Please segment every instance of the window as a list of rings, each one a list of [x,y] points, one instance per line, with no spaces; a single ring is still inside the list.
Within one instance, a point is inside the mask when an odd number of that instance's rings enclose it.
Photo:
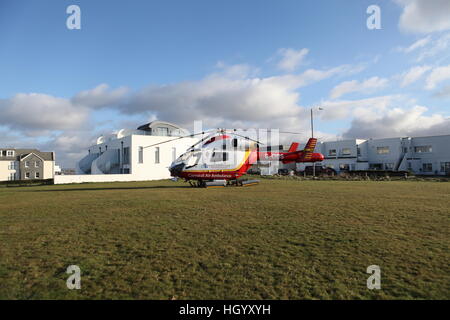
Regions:
[[[408,152],[408,148],[406,147],[403,148],[403,153],[407,153]]]
[[[12,150],[7,150],[7,156],[10,157],[14,156],[14,151]]]
[[[38,168],[40,167],[40,161],[35,161],[35,167]]]
[[[160,147],[155,147],[155,164],[159,164],[160,162]]]
[[[417,153],[431,153],[432,151],[432,146],[418,146],[414,148],[416,154]]]
[[[191,167],[196,166],[202,157],[202,152],[199,150],[193,150],[195,151],[191,151],[187,152],[180,157],[181,160],[185,162],[187,166],[186,168],[190,168]]]
[[[370,164],[369,167],[372,170],[382,170],[383,168],[383,164],[382,164],[372,163],[374,164]]]
[[[213,152],[211,159],[211,162],[223,162],[228,160],[228,153],[226,152]]]
[[[385,169],[388,170],[394,170],[394,164],[392,163],[386,163],[385,165]]]
[[[29,167],[30,165],[30,161],[25,161],[25,167]]]
[[[433,167],[431,163],[423,163],[423,168],[422,166],[423,172],[431,172],[433,171]]]
[[[15,162],[13,161],[11,161],[9,166],[8,167],[9,170],[15,170],[16,169],[15,166]]]
[[[39,172],[35,172],[35,178],[38,179],[40,178],[40,173]]]
[[[9,180],[12,180],[10,181],[15,180],[15,173],[10,173]]]
[[[25,174],[25,178],[28,179],[30,178],[30,172],[26,172]]]
[[[337,151],[335,150],[337,149],[330,149],[328,153],[329,156],[336,156]]]
[[[448,173],[450,173],[450,162],[442,162],[441,165],[441,172]]]
[[[412,168],[412,163],[410,162],[408,162],[408,170],[410,170],[411,172]]]
[[[357,156],[361,156],[361,149],[358,145],[357,150]]]
[[[342,155],[346,156],[351,155],[351,149],[349,148],[343,148],[341,151]]]
[[[350,167],[349,164],[340,164],[339,166],[340,170],[349,170]]]
[[[123,147],[123,164],[129,164],[130,162],[130,156],[129,147],[125,147],[124,149]]]
[[[174,147],[172,147],[172,161],[175,161],[176,159],[176,148]]]
[[[377,154],[388,154],[390,153],[390,149],[389,146],[384,146],[382,147],[377,147]]]
[[[142,164],[144,160],[143,159],[143,147],[139,147],[138,158],[138,162]]]
[[[156,130],[157,135],[162,136],[169,136],[169,128],[165,127],[157,127]]]

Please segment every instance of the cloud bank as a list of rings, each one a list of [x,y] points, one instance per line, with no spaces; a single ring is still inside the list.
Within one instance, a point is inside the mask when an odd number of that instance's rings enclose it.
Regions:
[[[428,33],[447,30],[450,30],[450,1],[446,0],[395,0],[403,9],[399,22],[400,29],[406,32],[419,33]]]

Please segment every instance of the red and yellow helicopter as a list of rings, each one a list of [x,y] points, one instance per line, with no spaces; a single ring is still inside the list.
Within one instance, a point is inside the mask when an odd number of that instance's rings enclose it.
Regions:
[[[304,162],[320,162],[324,160],[324,156],[320,153],[313,153],[317,143],[317,138],[310,138],[303,150],[296,151],[300,143],[292,143],[287,152],[280,152],[264,151],[260,150],[260,142],[235,132],[236,130],[217,129],[213,132],[193,145],[168,167],[172,177],[186,179],[192,186],[201,187],[225,186],[229,185],[242,186],[252,185],[259,182],[256,180],[245,180],[239,179],[249,170],[251,166],[259,161],[279,161],[283,163]],[[181,137],[157,144],[160,144],[187,137],[192,137],[198,134],[194,134],[189,136]]]

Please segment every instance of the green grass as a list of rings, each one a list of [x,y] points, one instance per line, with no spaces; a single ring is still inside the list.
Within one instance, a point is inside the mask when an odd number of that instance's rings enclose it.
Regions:
[[[260,185],[246,188],[197,189],[169,181],[5,188],[0,188],[0,298],[5,299],[242,299],[450,299],[449,245],[450,219],[450,183],[428,182],[366,182],[263,180]],[[67,290],[65,269],[72,264],[80,266],[82,273],[82,290]],[[382,290],[368,290],[366,267],[376,264],[382,268]]]

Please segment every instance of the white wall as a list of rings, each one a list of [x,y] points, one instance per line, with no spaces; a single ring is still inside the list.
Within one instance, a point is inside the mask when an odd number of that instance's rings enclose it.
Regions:
[[[394,169],[400,158],[402,153],[402,142],[401,138],[392,138],[390,139],[384,139],[368,140],[368,158],[370,164],[394,164]],[[389,154],[378,154],[377,149],[379,147],[389,147]]]
[[[44,161],[43,174],[43,179],[52,179],[54,176],[54,170],[55,162],[53,161]]]
[[[357,145],[356,140],[341,140],[343,141],[327,142],[323,142],[318,148],[317,147],[315,152],[321,152],[326,158],[331,157],[329,158],[342,157],[349,158],[353,157],[357,157]],[[350,149],[350,154],[343,155],[343,149]],[[329,150],[336,150],[336,156],[331,156],[329,152],[331,151]]]
[[[56,175],[54,178],[54,183],[57,184],[83,183],[92,182],[116,182],[137,181],[143,181],[148,179],[142,178],[138,178],[131,174],[102,174],[98,175],[92,174],[88,174],[86,175]]]
[[[177,137],[153,136],[132,135],[131,162],[131,172],[133,176],[145,178],[149,180],[167,179],[171,177],[168,168],[173,161],[173,148],[176,148],[176,158],[183,154],[187,149],[199,140],[195,138],[185,138],[161,144],[157,146],[145,147],[158,143],[174,139]],[[143,152],[143,163],[139,163],[139,147],[144,147]],[[155,152],[157,147],[159,147],[159,163],[155,163]]]
[[[416,138],[412,138],[410,154],[407,156],[411,159],[418,159],[416,160],[406,160],[407,162],[411,162],[416,172],[416,173],[433,175],[437,173],[438,174],[445,174],[445,172],[441,172],[441,162],[450,162],[450,135],[446,136],[422,137]],[[414,149],[419,146],[432,146],[432,153],[415,153]],[[432,172],[421,172],[424,163],[431,163],[433,167]]]

